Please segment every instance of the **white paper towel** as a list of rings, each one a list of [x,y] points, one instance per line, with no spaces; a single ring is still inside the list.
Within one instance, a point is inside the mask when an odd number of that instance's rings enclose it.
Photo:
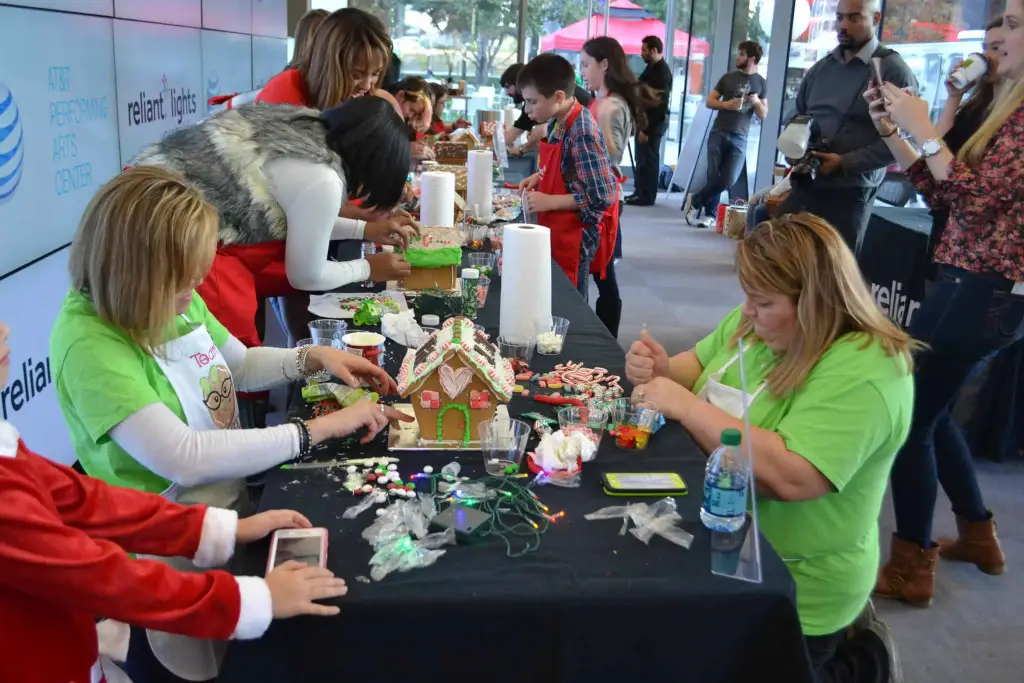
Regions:
[[[504,227],[503,240],[499,334],[514,343],[525,343],[550,330],[552,322],[551,307],[551,263],[550,232],[548,228],[536,225],[511,224]]]
[[[489,150],[473,150],[468,153],[467,164],[467,205],[473,213],[474,217],[489,222],[493,209],[493,166],[494,162],[493,153]]]
[[[455,174],[447,172],[426,172],[421,175],[420,223],[424,226],[433,227],[454,227],[455,211]]]
[[[504,110],[503,121],[503,125],[507,128],[514,125],[517,119],[519,114],[518,110],[513,107],[509,107]]]

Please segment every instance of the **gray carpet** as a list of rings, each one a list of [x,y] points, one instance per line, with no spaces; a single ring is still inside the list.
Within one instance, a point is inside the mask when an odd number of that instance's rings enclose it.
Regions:
[[[980,462],[978,468],[987,503],[1002,523],[1000,533],[1011,569],[1003,577],[989,577],[970,567],[942,563],[939,568],[937,594],[933,607],[924,611],[897,603],[875,601],[881,617],[891,625],[903,660],[908,683],[940,683],[966,681],[990,683],[1019,683],[1024,680],[1024,590],[1012,572],[1024,562],[1024,535],[1011,520],[1024,518],[1024,465]],[[624,258],[616,267],[625,305],[619,339],[624,348],[637,338],[644,325],[672,353],[689,348],[712,329],[727,312],[743,298],[732,265],[735,243],[715,232],[687,227],[678,208],[682,197],[677,194],[665,201],[663,192],[658,206],[647,208],[627,207],[623,216]],[[936,516],[935,536],[955,533],[948,502],[941,496]],[[884,558],[894,521],[888,499],[881,518]],[[596,288],[592,288],[591,302],[597,298]]]

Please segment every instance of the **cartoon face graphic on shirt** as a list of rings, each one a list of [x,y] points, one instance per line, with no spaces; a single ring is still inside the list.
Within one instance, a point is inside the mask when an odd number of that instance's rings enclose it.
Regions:
[[[231,429],[239,427],[237,408],[232,376],[226,367],[222,365],[211,365],[208,377],[200,379],[200,384],[203,394],[203,399],[215,424],[222,429]]]

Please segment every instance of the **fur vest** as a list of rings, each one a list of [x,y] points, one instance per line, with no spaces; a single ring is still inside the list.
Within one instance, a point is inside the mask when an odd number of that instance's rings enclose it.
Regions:
[[[326,145],[325,129],[316,110],[288,105],[247,104],[240,107],[217,113],[195,125],[175,131],[159,142],[144,149],[133,162],[139,166],[158,166],[180,174],[201,191],[207,201],[220,212],[219,236],[221,244],[250,244],[284,240],[287,230],[286,216],[274,198],[263,168],[267,162],[280,158],[297,158],[330,166],[344,179],[342,159]]]

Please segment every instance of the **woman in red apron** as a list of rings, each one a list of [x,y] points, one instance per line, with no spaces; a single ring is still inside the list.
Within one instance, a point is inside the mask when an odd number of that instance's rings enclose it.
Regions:
[[[638,81],[629,67],[623,48],[614,38],[602,36],[588,41],[583,45],[580,64],[581,74],[588,87],[596,93],[589,108],[600,125],[608,154],[615,171],[619,186],[618,191],[615,233],[610,240],[614,255],[621,257],[621,233],[618,228],[618,219],[623,207],[621,185],[627,180],[619,168],[636,128],[646,126],[646,110],[658,104],[657,93]],[[612,334],[617,337],[622,306],[613,259],[608,265],[605,274],[594,276],[599,292],[599,297],[595,305],[596,313]]]

